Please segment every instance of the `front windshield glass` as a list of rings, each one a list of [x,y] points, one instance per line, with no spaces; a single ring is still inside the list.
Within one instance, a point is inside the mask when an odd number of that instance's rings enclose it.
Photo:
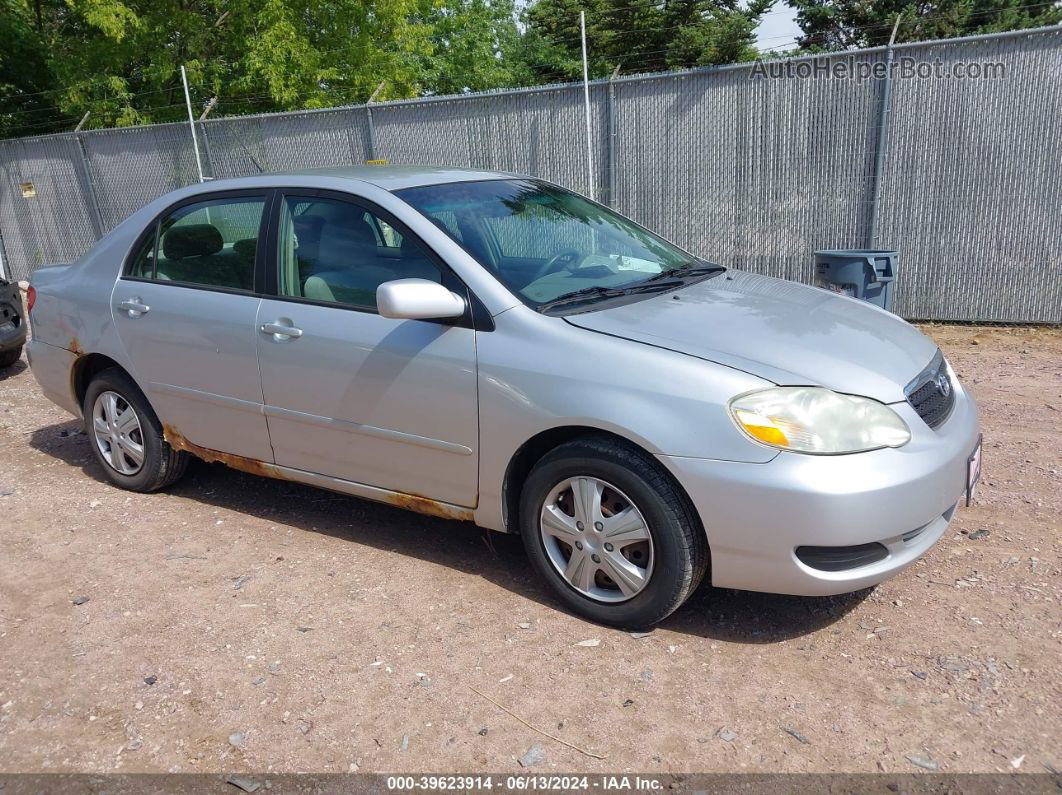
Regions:
[[[625,288],[685,267],[703,265],[688,254],[606,208],[569,191],[535,181],[513,179],[439,184],[396,191],[397,195],[435,222],[528,304],[537,307],[578,291],[586,291],[588,301],[594,296],[608,297]]]

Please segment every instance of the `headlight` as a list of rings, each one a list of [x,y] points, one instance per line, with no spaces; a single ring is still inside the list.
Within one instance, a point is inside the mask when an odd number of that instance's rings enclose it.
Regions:
[[[910,440],[910,431],[901,417],[887,405],[868,398],[842,394],[820,387],[777,387],[740,396],[730,402],[730,411],[739,427],[755,440],[780,449],[813,454],[831,454],[850,453],[901,446]]]

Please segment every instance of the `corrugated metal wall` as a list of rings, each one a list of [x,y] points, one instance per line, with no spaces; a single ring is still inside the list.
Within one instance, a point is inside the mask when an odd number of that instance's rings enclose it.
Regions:
[[[1007,69],[1005,80],[946,81],[899,79],[893,83],[893,108],[880,208],[882,242],[901,248],[900,275],[897,286],[900,313],[911,317],[973,320],[1062,322],[1062,31],[1048,34],[970,42],[959,48],[931,44],[899,49],[897,54],[925,62],[986,61],[1003,63]]]
[[[1058,29],[895,47],[893,57],[919,63],[991,62],[1003,64],[1006,76],[991,79],[893,77],[891,113],[883,115],[883,80],[827,77],[757,77],[751,64],[591,84],[593,171],[588,168],[582,86],[558,86],[209,121],[198,124],[205,172],[220,178],[303,167],[361,163],[368,159],[490,168],[532,174],[588,193],[709,259],[735,267],[806,282],[811,280],[813,249],[868,246],[875,215],[878,246],[900,249],[896,311],[910,318],[1062,323],[1062,30]],[[21,279],[44,263],[72,260],[132,211],[161,194],[197,179],[192,141],[186,123],[0,141],[0,230],[7,273]],[[888,56],[882,49],[823,56],[815,64],[881,65]],[[873,206],[876,155],[882,118],[887,131],[877,208]],[[19,184],[33,182],[37,196],[24,198]]]

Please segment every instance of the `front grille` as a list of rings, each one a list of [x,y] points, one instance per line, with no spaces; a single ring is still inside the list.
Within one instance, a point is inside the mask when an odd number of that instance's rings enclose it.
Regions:
[[[931,363],[905,390],[910,404],[916,412],[930,428],[937,428],[947,419],[954,405],[954,387],[942,354],[939,350]]]

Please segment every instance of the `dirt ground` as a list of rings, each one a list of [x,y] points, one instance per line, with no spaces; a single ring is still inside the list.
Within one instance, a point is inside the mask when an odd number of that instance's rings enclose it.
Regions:
[[[844,597],[810,599],[703,588],[677,613],[646,638],[598,627],[563,612],[530,570],[518,539],[204,463],[168,493],[138,496],[106,486],[77,422],[43,398],[23,361],[0,377],[0,771],[504,772],[522,770],[517,758],[539,745],[546,756],[533,772],[908,771],[1041,772],[1062,768],[1062,625],[1059,538],[1062,522],[1062,331],[927,326],[980,403],[985,436],[984,477],[977,504],[959,511],[951,529],[924,560],[875,590]],[[472,688],[558,738],[606,758],[594,759],[526,727]]]

